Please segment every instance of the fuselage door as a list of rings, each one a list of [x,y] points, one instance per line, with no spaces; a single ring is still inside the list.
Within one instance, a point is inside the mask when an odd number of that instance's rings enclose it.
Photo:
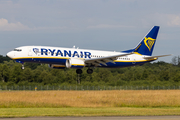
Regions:
[[[40,56],[40,52],[38,52],[37,55]]]
[[[14,57],[16,55],[16,51],[14,51]]]
[[[136,54],[133,54],[133,57],[132,64],[136,64]]]
[[[32,49],[30,47],[28,50],[28,56],[32,56]]]

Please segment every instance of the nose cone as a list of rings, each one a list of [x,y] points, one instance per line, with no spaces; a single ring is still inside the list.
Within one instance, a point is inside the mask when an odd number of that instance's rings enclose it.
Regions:
[[[15,52],[11,51],[7,53],[7,56],[12,59],[13,59],[14,55],[14,53]]]

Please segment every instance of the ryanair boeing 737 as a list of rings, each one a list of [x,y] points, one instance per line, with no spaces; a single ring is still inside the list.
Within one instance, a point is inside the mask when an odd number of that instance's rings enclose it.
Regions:
[[[170,55],[152,56],[151,57],[159,29],[159,26],[154,26],[150,31],[137,46],[133,49],[128,50],[120,52],[103,51],[97,50],[79,49],[74,47],[74,48],[53,47],[43,46],[24,46],[16,48],[14,50],[7,53],[7,56],[11,58],[17,62],[22,63],[22,69],[24,69],[24,67],[23,63],[26,62],[42,63],[49,64],[49,67],[54,68],[64,69],[65,68],[73,68],[77,69],[75,73],[80,74],[82,73],[82,68],[87,67],[88,67],[87,71],[88,75],[93,73],[93,69],[91,68],[97,67],[112,68],[116,68],[132,66],[143,64],[149,62],[156,60],[160,57],[168,56]]]

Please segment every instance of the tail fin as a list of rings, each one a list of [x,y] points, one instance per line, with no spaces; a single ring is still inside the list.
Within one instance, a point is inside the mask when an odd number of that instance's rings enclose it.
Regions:
[[[151,56],[153,51],[157,36],[159,30],[159,26],[154,26],[150,31],[143,39],[134,50],[134,52],[137,52],[138,54],[147,55]]]
[[[123,51],[121,52],[125,52],[129,53],[132,52],[137,53],[142,55],[146,55],[151,56],[153,51],[157,36],[159,30],[159,26],[154,26],[150,31],[143,39],[134,49],[126,50],[127,51]]]

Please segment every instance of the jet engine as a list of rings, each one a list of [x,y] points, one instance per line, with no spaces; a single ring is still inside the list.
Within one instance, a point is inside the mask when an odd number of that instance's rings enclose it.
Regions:
[[[84,60],[80,59],[72,58],[68,59],[67,59],[65,64],[66,68],[79,68],[80,69],[84,67],[85,65]]]

